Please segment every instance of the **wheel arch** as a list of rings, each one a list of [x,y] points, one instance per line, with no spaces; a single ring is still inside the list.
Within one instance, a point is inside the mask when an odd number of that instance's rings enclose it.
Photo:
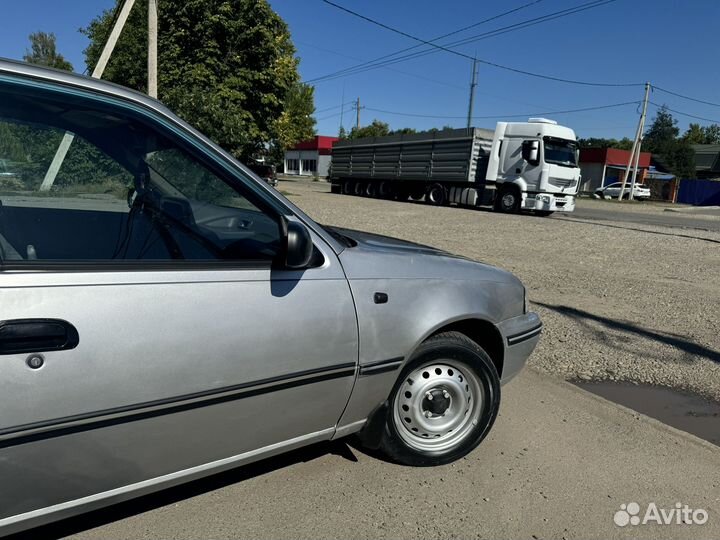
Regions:
[[[466,336],[477,344],[487,352],[496,368],[499,377],[501,378],[504,364],[504,348],[502,335],[496,326],[492,323],[486,320],[478,318],[467,318],[448,323],[434,330],[422,339],[421,344],[431,337],[438,334],[451,331],[456,331]]]

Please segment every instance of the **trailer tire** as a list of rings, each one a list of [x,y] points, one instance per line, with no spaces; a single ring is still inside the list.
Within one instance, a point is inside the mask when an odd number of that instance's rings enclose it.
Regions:
[[[446,204],[448,199],[446,190],[444,186],[438,183],[435,183],[430,186],[427,191],[426,197],[426,201],[431,204],[437,206],[441,206]]]
[[[414,201],[420,201],[425,195],[425,189],[423,188],[417,188],[415,189],[410,191],[410,198]]]
[[[392,186],[391,182],[387,181],[381,181],[377,189],[377,196],[382,199],[388,199],[392,197]]]
[[[497,211],[508,213],[517,213],[520,209],[521,197],[519,189],[514,185],[505,185],[500,190],[496,197],[494,208]]]
[[[346,195],[349,195],[353,193],[354,189],[353,181],[349,180],[344,180],[342,183],[342,193]]]
[[[363,183],[358,181],[354,185],[353,194],[356,196],[362,196],[364,193],[364,185]]]
[[[365,189],[365,196],[372,198],[376,198],[377,196],[377,187],[375,183],[374,182],[370,182],[366,184]]]

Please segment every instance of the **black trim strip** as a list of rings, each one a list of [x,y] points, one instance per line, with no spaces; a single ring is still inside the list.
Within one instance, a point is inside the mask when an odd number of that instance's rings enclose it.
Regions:
[[[373,375],[396,370],[400,367],[405,357],[395,357],[395,358],[367,363],[360,366],[360,376]]]
[[[120,407],[17,426],[0,431],[0,437],[17,434],[17,436],[0,441],[0,448],[8,447],[90,430],[169,414],[246,398],[291,388],[355,375],[355,363],[345,363],[332,366],[312,369],[236,385]],[[23,435],[24,432],[38,429],[43,431]],[[66,424],[82,421],[85,423],[73,425]],[[158,409],[145,410],[154,407],[162,407]],[[118,414],[122,416],[106,418]]]
[[[508,345],[515,345],[522,342],[530,339],[540,334],[543,327],[542,323],[537,326],[531,329],[512,336],[507,336],[507,341]]]
[[[91,261],[87,260],[67,261],[40,260],[36,261],[2,261],[2,270],[9,271],[36,271],[75,272],[106,272],[129,271],[164,271],[217,270],[268,270],[272,268],[272,262],[268,260],[183,260],[176,259],[167,261],[147,260],[119,260]]]

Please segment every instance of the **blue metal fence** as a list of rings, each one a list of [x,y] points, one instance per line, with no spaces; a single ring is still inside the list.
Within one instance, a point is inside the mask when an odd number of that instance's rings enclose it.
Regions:
[[[677,199],[677,203],[683,203],[698,206],[711,206],[720,205],[720,181],[689,179],[683,179],[680,183]]]

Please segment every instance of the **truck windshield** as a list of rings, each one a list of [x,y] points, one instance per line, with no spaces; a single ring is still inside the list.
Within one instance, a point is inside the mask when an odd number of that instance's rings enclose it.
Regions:
[[[545,162],[557,164],[564,166],[577,167],[578,153],[578,144],[574,141],[545,136],[543,140],[544,142],[544,156]]]

